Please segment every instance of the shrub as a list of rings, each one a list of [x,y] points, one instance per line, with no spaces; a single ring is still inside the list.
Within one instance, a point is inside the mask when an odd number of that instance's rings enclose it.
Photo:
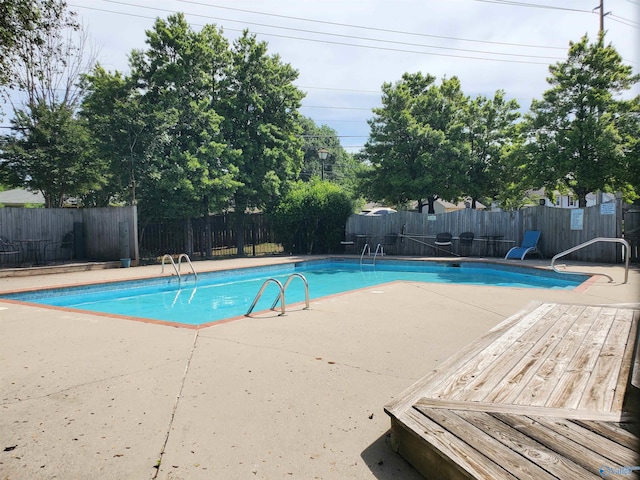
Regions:
[[[302,254],[307,253],[332,253],[340,250],[340,242],[343,238],[346,220],[353,211],[353,202],[348,194],[339,186],[325,181],[315,180],[308,183],[300,182],[295,185],[270,214],[277,240],[283,245],[285,252]]]

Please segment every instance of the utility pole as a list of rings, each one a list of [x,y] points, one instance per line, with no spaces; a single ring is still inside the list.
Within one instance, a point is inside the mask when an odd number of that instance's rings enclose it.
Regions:
[[[600,34],[602,34],[604,30],[604,17],[612,12],[604,12],[604,0],[600,0],[599,6],[595,7],[593,10],[599,9],[599,30]]]

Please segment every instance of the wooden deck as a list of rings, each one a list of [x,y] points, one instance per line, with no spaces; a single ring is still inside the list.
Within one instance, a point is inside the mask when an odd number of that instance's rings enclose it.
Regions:
[[[640,345],[637,340],[640,310],[633,306],[598,306],[540,303],[533,303],[490,331],[473,344],[449,359],[439,368],[417,382],[384,408],[391,418],[393,447],[426,477],[436,479],[529,479],[640,478],[640,452],[638,416],[640,373]]]

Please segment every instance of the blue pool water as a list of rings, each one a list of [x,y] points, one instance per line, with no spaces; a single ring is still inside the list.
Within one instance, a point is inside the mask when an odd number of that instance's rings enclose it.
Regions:
[[[5,295],[0,297],[28,302],[192,325],[199,325],[240,316],[245,314],[266,279],[275,278],[284,284],[291,273],[300,273],[307,279],[311,299],[396,281],[431,282],[457,284],[527,288],[573,289],[589,277],[576,275],[568,276],[549,271],[478,263],[439,263],[415,261],[378,261],[375,266],[347,260],[341,260],[301,262],[267,267],[260,267],[200,274],[196,283],[192,275],[184,275],[181,284],[175,276],[152,279],[57,289],[49,289]],[[304,282],[298,278],[293,278],[286,291],[286,305],[304,301]],[[270,282],[253,312],[269,309],[278,295],[278,287]]]

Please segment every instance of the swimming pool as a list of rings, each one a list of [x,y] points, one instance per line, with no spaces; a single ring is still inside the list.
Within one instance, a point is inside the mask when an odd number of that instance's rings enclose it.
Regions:
[[[188,325],[201,325],[244,315],[265,281],[271,277],[283,283],[293,274],[303,274],[309,284],[309,297],[313,299],[396,281],[424,282],[526,288],[573,289],[590,277],[579,275],[565,276],[552,271],[476,262],[443,263],[439,262],[380,260],[374,265],[349,259],[297,262],[272,266],[220,271],[199,274],[197,281],[190,275],[183,275],[181,283],[176,276],[64,288],[47,289],[0,295],[0,299],[8,299],[39,304]],[[286,290],[286,305],[305,301],[304,282],[294,277]],[[254,312],[270,309],[280,290],[275,283],[270,283],[265,288],[260,300],[254,308]]]

